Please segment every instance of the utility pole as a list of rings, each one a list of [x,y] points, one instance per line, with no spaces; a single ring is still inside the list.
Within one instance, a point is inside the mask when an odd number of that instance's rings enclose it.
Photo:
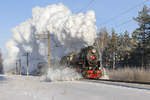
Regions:
[[[27,51],[27,77],[29,74],[29,63],[28,56],[29,58],[29,53]]]
[[[17,60],[16,61],[16,74],[19,75],[17,74],[21,75],[21,59]]]
[[[22,70],[21,63],[21,59],[19,59],[19,74],[21,75]]]
[[[16,76],[18,73],[18,64],[16,60]]]
[[[50,34],[48,32],[48,67],[50,68],[51,63],[50,54]]]
[[[36,34],[36,37],[40,39],[44,39],[42,40],[47,39],[48,41],[48,67],[50,68],[51,67],[51,63],[50,50],[50,36],[49,32],[46,34]]]
[[[27,74],[28,77],[29,73],[29,53],[27,52],[22,55],[25,56],[26,56],[27,66],[26,70]]]

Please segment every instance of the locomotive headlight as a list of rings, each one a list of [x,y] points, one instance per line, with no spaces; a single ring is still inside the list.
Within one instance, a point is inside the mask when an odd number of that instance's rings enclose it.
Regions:
[[[96,49],[92,49],[92,53],[96,53]]]
[[[91,68],[93,67],[89,67],[89,70],[93,69]]]
[[[70,56],[70,61],[74,60],[73,59],[73,56]]]

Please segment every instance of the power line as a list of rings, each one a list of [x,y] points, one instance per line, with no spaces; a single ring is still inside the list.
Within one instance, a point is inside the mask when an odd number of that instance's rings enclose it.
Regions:
[[[120,27],[124,25],[132,22],[133,20],[134,19],[130,19],[128,20],[127,20],[119,24],[118,24],[114,26],[118,29],[119,28],[120,30]]]
[[[118,27],[119,27],[128,23],[132,21],[133,21],[133,19],[129,19],[129,20],[123,22],[115,26]]]
[[[124,11],[113,17],[107,20],[103,23],[102,22],[102,26],[103,24],[107,24],[115,20],[119,17],[131,11],[137,7],[141,5],[142,5],[148,1],[150,0],[146,0],[142,2],[137,5],[134,6]]]
[[[95,0],[90,0],[88,4],[84,7],[82,8],[78,11],[77,12],[77,13],[82,11],[88,8]]]
[[[123,22],[115,26],[120,30],[121,28],[120,27],[126,24],[128,24],[132,22],[133,20],[134,19],[130,19],[128,20]],[[129,26],[128,27],[129,29]]]

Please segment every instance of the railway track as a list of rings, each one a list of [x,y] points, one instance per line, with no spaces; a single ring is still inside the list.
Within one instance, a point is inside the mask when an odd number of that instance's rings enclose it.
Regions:
[[[117,80],[105,79],[89,79],[92,80],[97,80],[101,81],[114,82],[126,83],[137,84],[150,85],[150,82],[145,82],[133,81],[129,81]]]
[[[127,81],[115,80],[101,79],[83,79],[83,81],[90,82],[98,83],[103,84],[111,85],[116,86],[126,87],[129,88],[133,88],[145,90],[150,90],[150,82],[143,82],[131,81]]]

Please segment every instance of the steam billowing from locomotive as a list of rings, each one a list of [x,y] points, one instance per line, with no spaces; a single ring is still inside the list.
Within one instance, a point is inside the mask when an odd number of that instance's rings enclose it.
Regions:
[[[97,28],[95,24],[96,21],[94,12],[93,11],[89,11],[84,14],[83,13],[73,14],[67,7],[62,4],[57,4],[59,5],[53,4],[55,5],[51,5],[44,8],[38,7],[33,8],[32,13],[32,18],[29,19],[12,29],[12,37],[11,39],[7,41],[6,45],[7,55],[4,61],[5,69],[12,68],[14,68],[17,60],[22,58],[22,66],[25,70],[26,64],[26,59],[23,55],[27,52],[31,55],[29,55],[29,60],[30,72],[31,72],[36,68],[38,63],[42,61],[45,62],[47,61],[47,41],[45,40],[39,40],[34,36],[37,34],[45,34],[50,33],[51,56],[53,60],[56,56],[58,58],[64,56],[66,53],[71,52],[85,46],[92,45],[94,42],[95,37],[96,39]]]

